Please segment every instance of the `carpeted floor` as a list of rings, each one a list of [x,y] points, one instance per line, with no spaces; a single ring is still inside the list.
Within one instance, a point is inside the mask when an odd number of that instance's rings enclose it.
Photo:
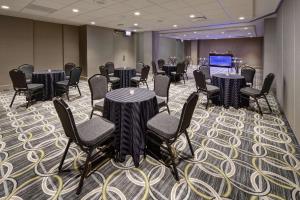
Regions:
[[[148,156],[146,160],[141,159],[140,168],[134,168],[130,155],[123,164],[110,160],[85,180],[82,192],[79,196],[75,194],[79,179],[78,167],[85,161],[85,154],[74,144],[70,148],[64,167],[72,170],[58,175],[57,168],[67,141],[51,101],[45,102],[37,102],[27,110],[22,106],[25,102],[24,97],[17,97],[13,109],[8,108],[13,92],[0,92],[0,199],[137,199],[239,199],[300,199],[300,149],[294,134],[287,123],[284,117],[280,114],[278,106],[272,95],[268,97],[275,113],[262,117],[255,112],[244,109],[237,110],[232,108],[228,109],[211,105],[208,110],[204,110],[205,97],[201,94],[195,111],[189,133],[195,153],[194,159],[189,157],[190,153],[185,137],[181,136],[174,146],[178,154],[178,167],[181,180],[176,182],[169,168],[165,167],[155,160]],[[87,82],[82,81],[80,85],[83,94],[80,98],[76,90],[72,90],[70,103],[77,125],[88,119],[91,110],[90,101],[90,94]],[[172,115],[180,116],[182,106],[189,94],[195,90],[194,80],[189,79],[185,84],[171,84],[170,93],[170,107]],[[266,103],[261,101],[263,108],[267,111]],[[153,83],[149,81],[150,88],[153,89]],[[251,104],[251,108],[255,108],[255,104]]]

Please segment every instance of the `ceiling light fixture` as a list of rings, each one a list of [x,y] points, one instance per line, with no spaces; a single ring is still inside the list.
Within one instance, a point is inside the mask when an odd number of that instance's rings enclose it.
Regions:
[[[93,24],[91,25],[93,25],[97,24],[93,21],[89,23]]]
[[[197,34],[196,30],[194,33],[195,34]]]
[[[175,25],[172,26],[175,28],[177,28],[179,26],[175,24]]]
[[[250,31],[248,34],[249,35],[251,35]]]
[[[188,16],[191,18],[195,18],[195,16],[196,15],[192,14]]]
[[[221,34],[225,34],[225,32],[221,32]]]
[[[79,11],[79,10],[75,8],[71,10],[75,13],[78,13]]]
[[[248,27],[245,27],[244,30],[248,30]]]
[[[244,20],[246,18],[242,16],[238,18],[240,19],[238,20]]]
[[[140,16],[140,12],[137,11],[135,12],[134,13],[135,16]]]
[[[134,26],[138,26],[138,23],[134,23]]]
[[[6,5],[1,5],[2,10],[3,9],[7,9],[6,10],[10,9],[10,7]]]
[[[182,35],[185,37],[186,37],[186,34]]]

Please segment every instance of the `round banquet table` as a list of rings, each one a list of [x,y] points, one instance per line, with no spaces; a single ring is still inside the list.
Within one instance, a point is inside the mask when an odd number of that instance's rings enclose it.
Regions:
[[[118,153],[118,158],[120,161],[124,161],[126,155],[131,155],[133,159],[135,166],[138,167],[139,163],[140,155],[144,154],[145,142],[145,136],[147,128],[146,124],[148,120],[157,114],[159,110],[155,93],[149,90],[140,88],[120,88],[107,93],[105,98],[103,116],[107,119],[114,123],[116,127],[114,144],[115,148]]]
[[[227,109],[230,105],[231,106],[237,109],[238,108],[246,106],[250,105],[249,104],[249,98],[245,97],[242,98],[240,93],[240,89],[244,87],[246,87],[246,82],[244,77],[240,75],[234,74],[228,74],[230,75],[224,74],[216,74],[212,75],[212,84],[220,88],[220,102],[215,102],[219,100],[215,98],[212,103],[219,103],[225,107]]]
[[[32,77],[32,83],[39,83],[44,84],[44,96],[42,97],[38,97],[39,99],[50,100],[55,96],[55,84],[56,82],[65,80],[65,72],[62,70],[49,70],[45,71],[33,72]]]
[[[177,66],[175,65],[164,65],[163,67],[163,71],[165,71],[166,75],[170,77],[171,77],[173,78],[170,80],[175,81],[180,81],[180,77],[178,76],[172,77],[171,75],[172,72],[176,72],[177,68]]]
[[[120,79],[120,88],[123,88],[130,87],[131,78],[135,76],[136,74],[136,69],[134,68],[129,67],[129,68],[127,67],[125,68],[115,68],[114,71],[114,75],[115,77],[119,77]]]

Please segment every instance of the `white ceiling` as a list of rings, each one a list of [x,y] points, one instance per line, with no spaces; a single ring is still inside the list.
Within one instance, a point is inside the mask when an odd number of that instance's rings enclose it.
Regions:
[[[101,26],[125,30],[150,31],[166,30],[170,31],[184,31],[188,28],[225,24],[229,25],[237,23],[244,23],[253,19],[264,15],[273,12],[279,4],[280,0],[0,0],[0,5],[6,5],[11,8],[8,10],[0,9],[0,14],[35,19],[45,21],[78,25],[90,24],[94,20],[96,26]],[[207,20],[197,20],[189,18],[189,14],[193,14],[197,17],[205,16]],[[249,27],[251,32],[255,35],[255,28]],[[73,8],[79,9],[78,13],[71,12]],[[140,16],[134,16],[135,11],[141,12]],[[245,17],[245,20],[239,20],[240,16]],[[179,26],[176,29],[172,27],[175,24]],[[139,23],[137,27],[134,26],[135,23]]]

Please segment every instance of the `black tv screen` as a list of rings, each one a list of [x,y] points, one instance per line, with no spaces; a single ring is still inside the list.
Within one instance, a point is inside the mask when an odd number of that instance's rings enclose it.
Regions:
[[[210,54],[209,57],[209,65],[215,67],[220,67],[231,68],[232,66],[232,58],[233,56],[228,54],[224,55],[225,54]]]

